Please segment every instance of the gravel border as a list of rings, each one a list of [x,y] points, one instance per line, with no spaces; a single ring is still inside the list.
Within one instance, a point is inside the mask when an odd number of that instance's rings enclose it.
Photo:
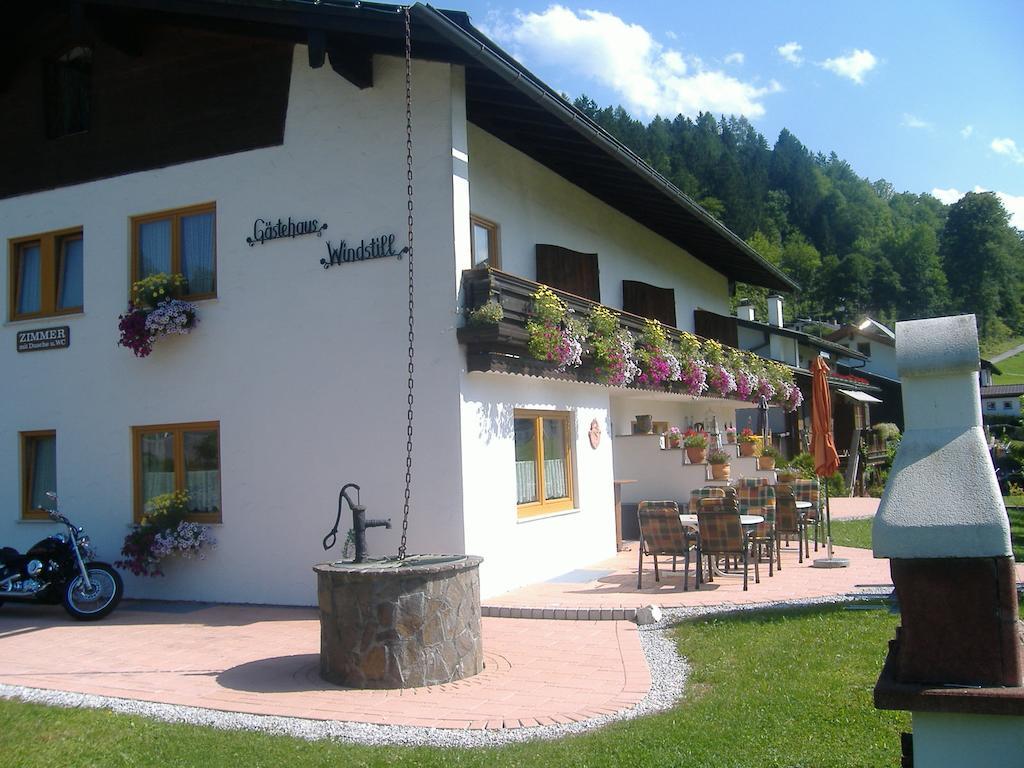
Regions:
[[[106,709],[117,713],[144,716],[167,722],[207,726],[228,730],[243,730],[296,737],[310,741],[328,739],[371,746],[395,745],[468,748],[557,739],[594,730],[616,721],[632,719],[668,709],[675,705],[683,693],[690,669],[685,659],[679,655],[670,630],[682,620],[702,616],[857,602],[888,597],[890,593],[885,590],[789,601],[744,605],[699,606],[664,610],[658,623],[639,627],[639,637],[651,674],[651,686],[644,698],[633,707],[613,714],[565,724],[493,730],[443,729],[258,715],[160,703],[0,684],[0,697],[59,707]]]

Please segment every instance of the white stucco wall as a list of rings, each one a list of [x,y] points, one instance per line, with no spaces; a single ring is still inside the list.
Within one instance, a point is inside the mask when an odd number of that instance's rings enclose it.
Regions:
[[[920,768],[953,768],[959,766],[1004,766],[1019,765],[1024,751],[1024,719],[1011,716],[913,712],[913,727],[914,765]]]
[[[995,396],[989,397],[981,397],[983,415],[992,416],[1020,416],[1021,412],[1020,401],[1018,397]]]
[[[0,543],[23,547],[56,530],[52,524],[19,523],[18,431],[57,429],[58,490],[64,510],[91,533],[103,559],[115,561],[132,516],[131,426],[213,420],[220,421],[223,521],[214,531],[220,546],[204,561],[170,566],[167,579],[126,579],[129,596],[305,604],[316,602],[312,564],[326,559],[319,542],[334,520],[338,488],[347,481],[360,483],[370,517],[392,517],[394,530],[372,529],[368,535],[371,553],[395,552],[398,545],[405,443],[407,261],[385,259],[321,268],[326,243],[394,233],[400,243],[406,230],[404,76],[400,59],[376,58],[374,87],[360,91],[329,69],[309,70],[306,49],[295,50],[284,145],[119,177],[0,201],[0,240],[81,225],[85,241],[85,312],[81,315],[5,324],[0,331],[0,394],[6,406],[0,413]],[[417,318],[416,446],[409,551],[458,551],[463,548],[459,418],[459,370],[465,364],[454,338],[456,310],[453,232],[452,68],[418,61],[415,70]],[[208,201],[217,202],[218,299],[200,303],[201,324],[191,336],[159,340],[151,357],[139,360],[117,345],[117,315],[126,308],[129,285],[129,216]],[[290,216],[328,221],[324,239],[305,237],[248,247],[253,219]],[[72,328],[70,349],[15,354],[15,331],[66,324]],[[7,268],[0,271],[0,295],[7,297]],[[351,524],[342,520],[339,541]]]
[[[535,246],[539,243],[553,244],[581,252],[598,253],[602,304],[622,308],[622,280],[635,280],[675,290],[677,324],[681,329],[693,331],[693,310],[698,307],[720,313],[728,313],[728,279],[681,249],[473,124],[469,125],[470,191],[472,213],[499,223],[502,270],[535,280]]]
[[[530,583],[545,580],[615,555],[612,455],[607,388],[491,373],[464,374],[462,384],[463,489],[467,552],[487,557],[481,572],[481,592],[484,598]],[[574,478],[577,491],[577,510],[524,520],[517,517],[513,420],[515,408],[571,411]],[[597,449],[592,449],[587,433],[594,418],[600,423],[603,436]]]
[[[868,343],[870,347],[870,359],[863,365],[863,370],[893,379],[898,379],[899,375],[896,360],[896,351],[894,346],[890,346],[873,339],[858,334],[852,339],[848,338],[841,342],[843,346],[854,351],[859,351],[857,343]]]

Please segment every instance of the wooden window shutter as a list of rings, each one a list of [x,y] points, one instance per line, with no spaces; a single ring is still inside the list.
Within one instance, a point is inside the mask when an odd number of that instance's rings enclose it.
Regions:
[[[600,303],[598,253],[582,253],[558,246],[545,244],[536,244],[536,280],[553,288],[559,289]]]
[[[730,347],[739,348],[737,318],[731,316],[721,315],[704,310],[694,310],[695,330],[696,334],[710,339],[714,339]]]
[[[642,317],[657,320],[670,327],[677,327],[674,290],[670,288],[662,288],[637,281],[623,280],[623,310]]]

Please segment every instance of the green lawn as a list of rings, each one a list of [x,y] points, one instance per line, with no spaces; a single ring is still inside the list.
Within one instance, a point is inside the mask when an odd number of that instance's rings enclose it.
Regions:
[[[996,342],[992,342],[984,341],[980,343],[981,356],[987,359],[1007,351],[1024,343],[1024,336],[1015,336]],[[1001,366],[1003,364],[999,363],[997,365]]]
[[[868,549],[872,547],[871,531],[872,519],[833,521],[832,526],[833,544]],[[1024,496],[1003,497],[1007,507],[1010,526],[1011,541],[1015,559],[1019,563],[1024,561]]]
[[[869,549],[873,546],[871,537],[873,518],[852,520],[832,521],[831,528],[833,541],[835,545]]]
[[[172,724],[96,710],[66,710],[0,700],[0,750],[5,764],[22,768],[50,768],[56,765],[111,768],[180,766],[274,768],[400,766],[490,766],[598,768],[602,766],[720,766],[732,768],[776,766],[844,767],[898,765],[900,732],[910,729],[909,714],[874,710],[871,692],[899,618],[883,607],[850,611],[836,606],[796,612],[755,613],[690,622],[676,628],[679,648],[693,666],[683,702],[665,713],[616,724],[590,734],[554,741],[475,750],[374,748]]]
[[[993,384],[1017,384],[1024,383],[1024,353],[1022,353],[1006,359],[996,364],[998,368],[1002,371],[1002,374],[993,376]]]

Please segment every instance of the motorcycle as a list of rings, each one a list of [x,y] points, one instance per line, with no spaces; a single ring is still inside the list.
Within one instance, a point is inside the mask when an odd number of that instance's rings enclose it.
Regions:
[[[76,620],[97,620],[109,614],[120,602],[124,589],[121,577],[109,564],[92,560],[94,555],[89,538],[81,527],[77,527],[55,508],[49,512],[50,518],[66,526],[69,533],[52,535],[35,544],[23,555],[11,547],[0,547],[0,606],[6,600],[52,604],[61,603],[66,611]],[[54,493],[46,493],[56,507],[57,497]]]

